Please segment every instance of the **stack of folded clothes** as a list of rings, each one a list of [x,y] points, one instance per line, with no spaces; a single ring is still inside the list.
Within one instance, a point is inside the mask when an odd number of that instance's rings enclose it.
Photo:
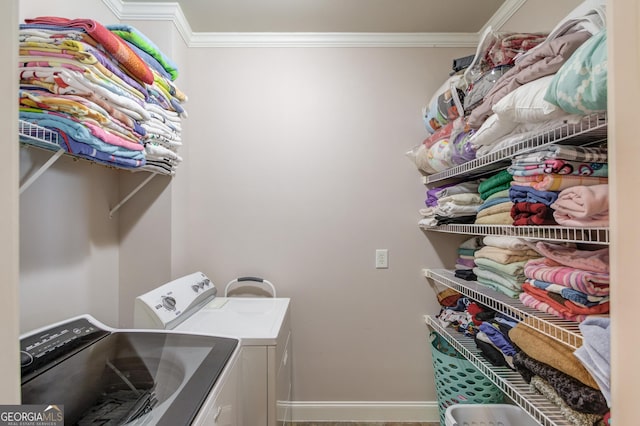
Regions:
[[[529,326],[526,320],[511,329],[508,334],[511,340],[519,350],[513,357],[515,368],[530,385],[533,391],[537,392],[559,407],[562,414],[570,422],[575,425],[588,425],[592,426],[601,420],[609,411],[607,401],[600,389],[598,383],[573,352],[572,348],[549,337]]]
[[[188,98],[173,83],[179,72],[171,60],[143,34],[129,25],[105,26],[91,19],[72,19],[50,16],[26,19],[19,29],[20,67],[20,119],[46,128],[58,134],[61,147],[70,154],[121,168],[142,169],[173,176],[177,166],[182,160],[176,152],[181,145],[181,119],[187,115],[182,105]]]
[[[514,220],[512,225],[549,225],[584,226],[579,221],[571,222],[574,208],[578,220],[593,216],[592,226],[601,226],[602,220],[608,220],[608,192],[607,188],[608,174],[607,151],[606,147],[580,147],[557,145],[552,144],[536,151],[516,156],[507,170],[513,177],[511,184],[510,197],[514,204],[511,215]],[[588,198],[589,205],[579,206],[582,197]],[[596,190],[587,190],[592,186],[598,186]],[[561,193],[563,200],[556,204]],[[558,208],[562,213],[554,213]]]
[[[456,184],[451,184],[433,188],[428,190],[424,208],[419,211],[422,217],[418,225],[425,227],[433,227],[444,224],[451,223],[473,223],[476,216],[477,207],[483,202],[478,193],[478,181],[469,181]]]
[[[475,222],[477,224],[492,224],[511,225],[513,221],[510,215],[510,212],[513,204],[510,199],[508,191],[511,185],[512,177],[506,170],[503,170],[481,182],[478,188],[481,197],[484,202],[478,208],[477,216]]]
[[[515,237],[505,236],[486,236],[483,240],[484,246],[474,253],[476,266],[473,270],[479,283],[494,289],[516,299],[522,291],[522,284],[525,279],[524,268],[528,261],[542,257],[538,252],[530,248],[529,244]]]
[[[476,267],[474,253],[483,246],[482,237],[476,236],[462,242],[457,250],[458,256],[456,260],[455,271],[455,276],[469,281],[473,281],[477,278],[473,272],[473,268]]]
[[[525,305],[561,318],[579,322],[583,321],[590,315],[601,315],[609,312],[609,251],[608,247],[596,250],[586,250],[540,241],[535,246],[537,251],[544,257],[528,261],[524,268],[524,273],[527,279],[522,288],[524,292],[520,295],[520,299]]]
[[[517,322],[501,314],[496,314],[493,318],[483,321],[478,327],[478,331],[474,337],[475,342],[482,355],[494,366],[504,366],[509,368],[515,370],[513,359],[517,351],[508,336],[509,330],[518,324]]]

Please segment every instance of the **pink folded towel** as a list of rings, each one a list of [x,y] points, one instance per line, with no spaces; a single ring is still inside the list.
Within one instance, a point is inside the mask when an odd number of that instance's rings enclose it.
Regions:
[[[551,206],[554,211],[554,217],[558,223],[566,226],[589,227],[605,227],[609,225],[609,193],[608,184],[601,184],[590,186],[575,186],[565,189],[559,193],[558,198]]]
[[[609,273],[609,247],[596,250],[581,250],[576,248],[568,247],[564,245],[540,241],[536,243],[536,249],[540,254],[561,264],[570,267],[580,269],[587,271],[602,273]]]

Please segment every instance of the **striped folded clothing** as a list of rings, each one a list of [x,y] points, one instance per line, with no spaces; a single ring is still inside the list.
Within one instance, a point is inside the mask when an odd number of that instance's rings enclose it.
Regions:
[[[608,162],[607,147],[588,147],[557,145],[553,144],[535,151],[515,156],[513,160],[522,164],[526,162],[537,163],[550,159],[562,159],[571,161],[590,162]]]
[[[544,174],[546,175],[524,176],[515,176],[511,184],[519,186],[529,186],[537,190],[544,191],[561,191],[568,188],[576,186],[588,186],[606,184],[608,183],[608,178],[604,177],[570,175],[550,174]]]
[[[589,295],[600,296],[609,296],[609,291],[610,275],[607,273],[598,273],[565,266],[548,258],[541,258],[528,261],[524,268],[524,273],[527,278],[564,285]]]

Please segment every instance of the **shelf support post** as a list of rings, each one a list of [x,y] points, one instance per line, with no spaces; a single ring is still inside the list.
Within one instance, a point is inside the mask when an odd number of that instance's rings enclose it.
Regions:
[[[33,183],[50,167],[60,158],[65,151],[61,147],[35,172],[20,186],[19,190],[19,194],[21,194]]]
[[[157,175],[157,173],[151,173],[147,178],[136,187],[125,197],[115,206],[109,211],[109,218],[112,218],[114,213],[123,205],[134,195],[148,183],[151,179]]]

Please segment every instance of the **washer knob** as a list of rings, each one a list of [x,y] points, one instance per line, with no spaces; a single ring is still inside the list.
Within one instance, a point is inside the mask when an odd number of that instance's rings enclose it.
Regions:
[[[162,298],[162,303],[165,308],[165,309],[170,310],[172,311],[176,309],[176,299],[170,296],[167,296]]]
[[[21,367],[27,366],[33,362],[33,356],[27,352],[25,351],[21,351],[20,354],[20,361]]]

